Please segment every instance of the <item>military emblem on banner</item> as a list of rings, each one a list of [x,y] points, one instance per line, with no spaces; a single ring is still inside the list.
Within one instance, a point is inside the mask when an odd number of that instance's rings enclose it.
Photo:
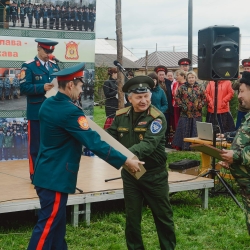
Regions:
[[[72,60],[77,60],[79,57],[78,51],[78,47],[79,43],[78,43],[71,41],[67,43],[65,41],[66,47],[65,59]]]

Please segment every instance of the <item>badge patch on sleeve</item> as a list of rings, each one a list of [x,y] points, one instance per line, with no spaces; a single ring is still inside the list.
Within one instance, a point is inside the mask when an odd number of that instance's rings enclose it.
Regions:
[[[20,79],[24,79],[26,75],[26,68],[22,68],[20,74]]]
[[[156,120],[152,122],[150,128],[151,132],[154,134],[155,134],[161,131],[162,127],[162,124],[157,120]]]
[[[89,128],[89,126],[87,120],[85,116],[80,116],[77,121],[80,126],[80,128],[84,130],[88,130]]]

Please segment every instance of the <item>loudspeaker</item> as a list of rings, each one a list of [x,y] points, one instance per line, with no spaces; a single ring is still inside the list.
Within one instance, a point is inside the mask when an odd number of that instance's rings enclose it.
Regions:
[[[204,80],[216,80],[237,79],[239,71],[239,36],[240,32],[238,27],[230,26],[211,26],[204,29],[198,31],[198,78]]]

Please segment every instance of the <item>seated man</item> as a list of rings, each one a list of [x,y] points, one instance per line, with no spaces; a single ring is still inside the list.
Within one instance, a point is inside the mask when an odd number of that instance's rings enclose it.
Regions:
[[[126,82],[122,88],[123,92],[128,93],[128,99],[132,106],[117,111],[113,123],[106,131],[137,156],[141,161],[145,162],[146,173],[138,180],[133,177],[129,172],[122,170],[122,175],[124,191],[124,195],[126,210],[126,227],[125,231],[127,246],[129,250],[140,249],[145,249],[143,243],[141,233],[142,207],[144,198],[150,207],[153,215],[160,243],[160,248],[166,250],[171,250],[175,248],[176,242],[174,229],[173,214],[169,199],[168,173],[166,169],[166,164],[167,156],[165,152],[165,134],[167,126],[165,116],[157,109],[151,105],[151,94],[150,90],[154,85],[153,79],[147,76],[136,76]]]

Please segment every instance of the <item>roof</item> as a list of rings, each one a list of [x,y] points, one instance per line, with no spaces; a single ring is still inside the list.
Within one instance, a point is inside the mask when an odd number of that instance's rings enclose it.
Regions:
[[[98,67],[104,66],[111,67],[115,67],[114,65],[114,61],[117,60],[117,54],[95,54],[95,66]],[[123,55],[123,59],[122,66],[125,68],[138,69],[141,67],[138,64],[130,60],[124,56]]]
[[[95,54],[107,54],[105,55],[113,54],[117,55],[117,41],[114,39],[110,39],[106,38],[104,39],[96,39],[95,42]],[[135,61],[139,59],[129,50],[124,46],[123,47],[123,56],[134,62]]]
[[[169,68],[174,68],[179,67],[178,62],[181,58],[187,58],[188,56],[188,52],[171,52],[161,51],[157,51],[148,55],[148,67],[155,67],[159,65],[163,65]],[[141,67],[139,68],[145,67],[145,57],[144,57],[134,62],[136,63]],[[197,65],[198,61],[198,57],[195,55],[193,55],[192,58],[192,66]]]

